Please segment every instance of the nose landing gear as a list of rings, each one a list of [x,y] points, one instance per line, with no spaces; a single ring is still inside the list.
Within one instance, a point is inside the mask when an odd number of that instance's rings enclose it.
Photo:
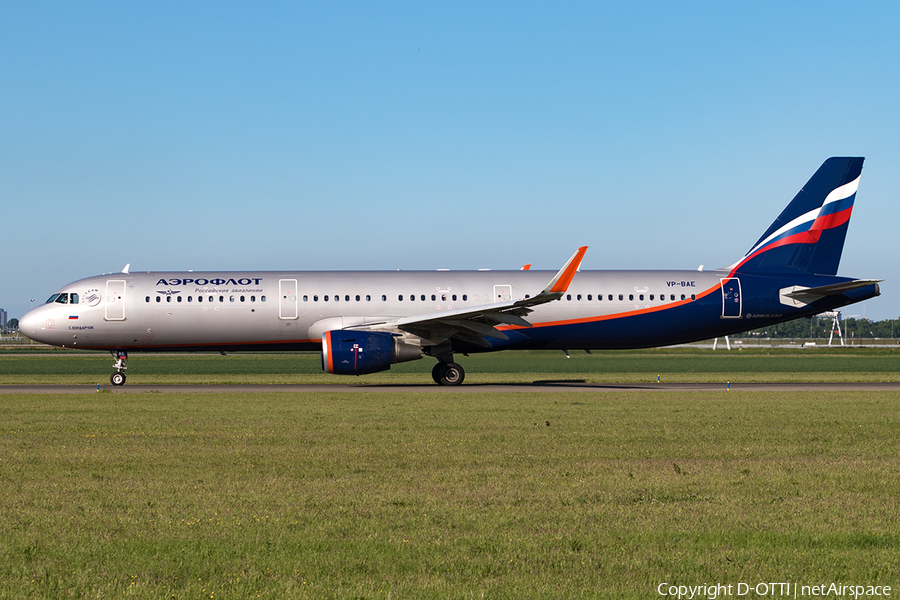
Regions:
[[[127,368],[125,365],[125,360],[127,360],[127,352],[123,350],[117,350],[114,355],[117,359],[114,365],[116,372],[110,376],[110,381],[113,386],[123,386],[126,380],[126,377],[124,372]]]

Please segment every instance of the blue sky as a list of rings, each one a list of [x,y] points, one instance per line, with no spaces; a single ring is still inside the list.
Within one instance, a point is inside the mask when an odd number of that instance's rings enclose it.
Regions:
[[[131,265],[133,270],[518,268],[525,263],[555,271],[579,245],[589,245],[584,269],[707,268],[729,265],[745,253],[825,158],[835,155],[867,156],[839,275],[885,279],[882,296],[846,311],[876,319],[900,317],[900,267],[895,261],[900,123],[900,4],[828,2],[562,3],[498,2],[172,3],[0,3],[0,197],[4,211],[0,305],[16,317],[69,281]]]

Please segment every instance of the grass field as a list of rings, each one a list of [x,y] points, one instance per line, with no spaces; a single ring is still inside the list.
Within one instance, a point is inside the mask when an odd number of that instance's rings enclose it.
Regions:
[[[691,585],[779,582],[900,586],[900,393],[679,393],[615,394],[378,393],[1,395],[0,400],[0,598],[653,598],[660,583]]]
[[[560,351],[519,351],[456,357],[466,370],[466,381],[473,383],[515,383],[552,379],[574,379],[599,383],[652,382],[660,375],[667,382],[698,382],[721,381],[743,382],[864,381],[900,381],[900,347],[848,349],[796,349],[766,348],[725,351],[716,351],[688,348],[635,351],[572,352],[569,359]],[[430,372],[435,360],[429,358],[395,365],[388,371],[358,378],[328,375],[322,372],[318,353],[295,353],[291,354],[193,354],[175,355],[133,354],[129,360],[128,382],[133,384],[336,383],[431,383]],[[108,383],[114,361],[109,354],[70,351],[60,354],[40,355],[0,354],[0,384],[56,383],[96,385]]]

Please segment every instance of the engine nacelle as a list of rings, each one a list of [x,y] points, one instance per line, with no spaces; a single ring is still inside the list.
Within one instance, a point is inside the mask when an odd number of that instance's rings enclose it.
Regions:
[[[420,346],[404,343],[398,338],[386,332],[374,332],[347,330],[333,330],[325,332],[322,336],[322,350],[321,357],[323,370],[329,373],[338,374],[359,375],[377,372],[390,369],[390,364],[419,359],[423,356]]]

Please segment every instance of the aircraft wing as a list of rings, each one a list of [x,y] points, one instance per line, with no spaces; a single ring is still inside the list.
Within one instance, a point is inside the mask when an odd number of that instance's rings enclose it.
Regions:
[[[541,292],[534,296],[520,299],[407,317],[380,324],[374,324],[364,329],[393,330],[406,332],[426,340],[428,344],[437,344],[452,338],[490,348],[490,343],[484,338],[488,336],[504,340],[509,337],[495,326],[505,324],[526,327],[533,326],[524,318],[532,311],[532,307],[559,299],[566,291],[579,267],[588,246],[584,246],[578,249]],[[363,329],[358,326],[351,329]]]

